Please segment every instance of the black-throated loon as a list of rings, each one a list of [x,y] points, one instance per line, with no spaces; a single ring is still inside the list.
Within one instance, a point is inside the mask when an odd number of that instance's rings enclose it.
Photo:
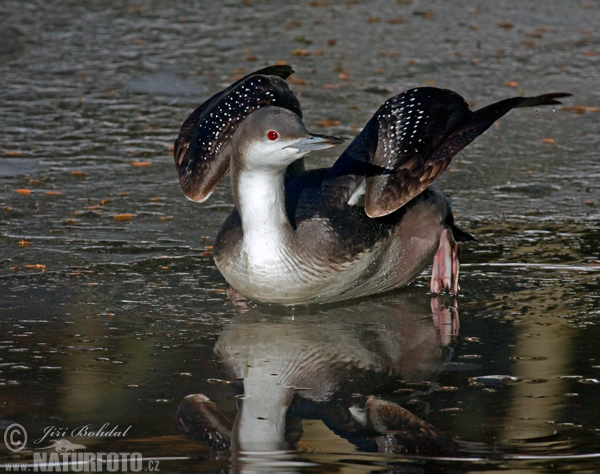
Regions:
[[[309,152],[338,145],[343,139],[309,133],[304,126],[299,102],[284,80],[294,71],[288,66],[271,66],[249,74],[207,100],[184,122],[175,144],[174,156],[181,187],[188,198],[197,202],[205,201],[229,170],[235,207],[219,231],[213,249],[215,263],[229,284],[250,300],[284,304],[327,303],[384,292],[407,284],[433,260],[431,287],[433,293],[450,290],[457,294],[459,265],[457,241],[473,239],[470,235],[456,228],[447,199],[430,184],[446,169],[452,157],[512,108],[559,104],[556,99],[570,94],[558,93],[510,98],[472,112],[461,96],[449,90],[427,87],[411,89],[387,100],[379,109],[331,168],[305,171],[302,157]]]

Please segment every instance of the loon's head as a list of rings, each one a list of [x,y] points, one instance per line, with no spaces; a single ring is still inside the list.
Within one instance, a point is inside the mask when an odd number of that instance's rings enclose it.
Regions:
[[[308,132],[300,117],[292,111],[280,107],[268,106],[257,109],[249,114],[240,124],[232,138],[234,150],[239,150],[239,159],[242,160],[241,167],[246,170],[269,169],[281,170],[310,152],[335,146],[343,142],[343,140],[335,137],[315,134]]]

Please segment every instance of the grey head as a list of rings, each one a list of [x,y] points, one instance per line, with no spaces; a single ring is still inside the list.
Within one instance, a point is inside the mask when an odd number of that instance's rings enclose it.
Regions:
[[[258,170],[263,169],[282,170],[309,152],[327,148],[340,144],[343,140],[335,137],[310,133],[305,127],[301,119],[296,113],[281,107],[268,106],[254,110],[242,121],[231,139],[230,148],[235,160],[239,160],[236,167],[241,170]]]

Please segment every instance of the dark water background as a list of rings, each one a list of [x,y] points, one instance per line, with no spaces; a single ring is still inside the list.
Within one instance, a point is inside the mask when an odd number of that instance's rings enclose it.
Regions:
[[[1,0],[0,13],[0,423],[3,429],[16,422],[29,432],[28,449],[14,456],[0,444],[2,461],[31,460],[31,449],[47,427],[132,426],[125,437],[68,438],[92,451],[141,452],[146,458],[161,459],[161,472],[596,472],[600,463],[600,286],[599,279],[600,133],[600,3],[596,0],[549,2],[421,1],[278,2],[274,1],[106,2]],[[411,87],[431,85],[457,90],[475,108],[512,95],[569,92],[574,95],[560,107],[513,111],[458,156],[438,184],[452,197],[459,224],[480,240],[464,249],[458,313],[432,311],[426,273],[405,290],[338,306],[288,309],[260,306],[246,312],[226,299],[225,285],[210,256],[211,241],[232,205],[228,185],[220,186],[207,204],[196,205],[183,198],[176,179],[170,151],[183,119],[207,97],[243,74],[280,60],[295,66],[293,87],[300,97],[308,129],[351,139],[386,98]],[[238,377],[256,378],[268,389],[270,373],[282,374],[308,351],[314,357],[302,365],[302,382],[285,382],[298,392],[289,415],[298,437],[290,450],[230,455],[179,435],[175,426],[176,409],[185,395],[201,392],[216,402],[220,412],[233,420],[240,402]],[[402,435],[343,431],[340,424],[351,405],[363,406],[368,395],[403,406],[459,446],[444,452],[394,445]],[[314,157],[315,165],[328,165],[341,151],[333,149]]]

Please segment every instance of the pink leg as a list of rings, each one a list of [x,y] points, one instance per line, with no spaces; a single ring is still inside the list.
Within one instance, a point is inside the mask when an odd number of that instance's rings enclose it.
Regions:
[[[457,339],[459,331],[459,315],[455,299],[454,306],[444,306],[438,296],[433,296],[430,301],[432,314],[433,323],[440,333],[442,345],[447,346]]]
[[[439,246],[433,260],[433,264],[431,282],[431,293],[438,294],[444,290],[453,291],[455,295],[458,295],[459,289],[458,281],[459,273],[459,248],[453,237],[450,229],[444,229],[441,234],[440,239]]]
[[[246,311],[254,307],[255,307],[254,303],[235,290],[231,286],[227,285],[226,292],[228,297],[236,307],[240,308],[242,311]]]

